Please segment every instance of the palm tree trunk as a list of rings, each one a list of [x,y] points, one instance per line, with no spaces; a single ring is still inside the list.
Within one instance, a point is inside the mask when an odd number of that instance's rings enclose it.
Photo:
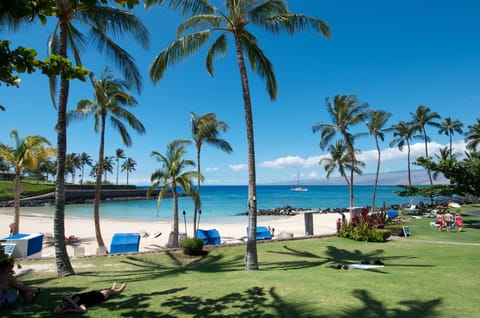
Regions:
[[[13,233],[11,234],[15,235],[19,233],[20,210],[20,183],[21,167],[17,166],[15,172],[15,180],[14,201],[14,219],[13,224],[14,222]]]
[[[354,150],[351,144],[350,143],[346,133],[343,133],[344,139],[344,141],[350,155],[351,161],[351,166],[349,187],[350,199],[350,207],[351,207],[355,206],[354,191],[353,184],[354,186],[354,172],[356,164],[356,160]]]
[[[243,95],[245,115],[246,129],[248,149],[248,222],[249,230],[247,243],[246,260],[246,270],[259,270],[256,240],[257,214],[256,189],[255,151],[254,146],[253,115],[252,117],[251,100],[246,67],[239,34],[234,34],[237,58],[241,79]]]
[[[172,243],[172,247],[177,248],[179,247],[179,239],[178,241],[179,233],[179,227],[178,208],[178,196],[177,192],[176,185],[175,183],[172,183],[173,191],[173,199],[174,207],[173,205],[174,211],[174,227],[173,229],[174,235]]]
[[[428,157],[428,135],[427,137],[425,129],[423,129],[423,133],[425,137],[425,153],[427,159]],[[433,181],[431,171],[429,167],[427,170],[427,172],[429,179],[430,185],[433,185]]]
[[[69,276],[75,274],[67,252],[65,238],[65,226],[64,222],[65,212],[65,181],[64,177],[65,171],[67,145],[66,122],[66,113],[69,91],[69,81],[65,78],[61,76],[59,96],[57,111],[58,116],[56,128],[57,130],[57,173],[56,178],[55,201],[54,227],[55,249],[55,253],[57,272],[60,277]],[[67,26],[66,22],[60,22],[60,56],[67,58]]]
[[[119,159],[115,160],[117,161],[117,165],[116,178],[116,185],[118,185],[119,168]]]
[[[99,153],[98,168],[96,179],[96,183],[94,203],[94,216],[95,232],[98,248],[101,249],[106,248],[102,236],[100,226],[100,222],[99,209],[101,193],[102,174],[104,153],[104,145],[105,123],[105,116],[101,116],[101,132]]]
[[[201,187],[200,180],[200,170],[201,172],[200,164],[201,166],[200,159],[200,147],[198,147],[197,150],[197,175],[198,173],[197,180],[197,195],[200,199],[200,185]],[[197,217],[198,209],[196,205],[195,206],[194,211],[193,226],[194,238],[198,237],[197,236]]]
[[[407,141],[408,151],[407,156],[408,172],[408,178],[409,186],[413,185],[412,184],[411,179],[411,171],[410,156],[411,148],[410,150],[410,145]]]
[[[381,157],[381,153],[377,136],[375,136],[375,140],[377,151],[377,164],[375,181],[373,190],[372,199],[372,204],[371,211],[373,212],[375,208],[375,204],[377,187],[378,183],[380,167]]]
[[[127,168],[126,173],[126,180],[128,186],[129,183],[129,171]]]

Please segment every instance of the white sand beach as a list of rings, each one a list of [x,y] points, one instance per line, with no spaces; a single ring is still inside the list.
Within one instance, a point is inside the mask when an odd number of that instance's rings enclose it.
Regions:
[[[157,222],[123,221],[100,219],[100,225],[105,245],[109,250],[112,237],[116,233],[141,233],[139,252],[159,251],[164,250],[168,242],[168,238],[173,226],[172,222]],[[67,244],[68,254],[72,257],[81,255],[90,256],[97,254],[97,247],[93,219],[65,217],[65,236],[74,236],[78,239],[74,244]],[[54,246],[47,244],[47,237],[53,233],[53,217],[34,213],[34,209],[22,209],[20,220],[20,233],[31,234],[44,233],[44,242],[42,252],[36,257],[49,258],[54,257]],[[306,237],[304,215],[298,214],[294,216],[259,216],[257,222],[258,226],[269,226],[275,229],[274,238],[297,237]],[[242,243],[246,235],[247,222],[234,224],[208,223],[201,223],[200,229],[217,229],[221,237],[222,244]],[[340,215],[336,213],[313,213],[314,235],[334,234],[336,230],[336,221]],[[13,208],[0,208],[0,238],[8,237],[9,233],[9,225],[13,220]],[[187,222],[187,236],[192,237],[193,225]],[[179,232],[184,234],[185,228],[184,222],[179,222]],[[157,237],[152,237],[152,233],[163,233]]]

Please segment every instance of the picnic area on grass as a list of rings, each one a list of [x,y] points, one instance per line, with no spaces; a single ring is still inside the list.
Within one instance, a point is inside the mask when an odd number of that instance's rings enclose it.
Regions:
[[[10,317],[44,317],[51,316],[62,295],[109,287],[113,281],[128,281],[128,287],[121,295],[97,306],[89,308],[86,317],[310,317],[477,317],[480,291],[480,229],[471,225],[480,222],[480,215],[464,215],[465,226],[462,232],[440,232],[431,226],[428,218],[410,218],[408,224],[411,235],[407,237],[397,237],[385,243],[360,242],[334,237],[330,238],[264,242],[257,244],[260,270],[256,271],[244,271],[245,245],[214,248],[205,257],[187,257],[180,251],[71,259],[76,275],[62,278],[57,277],[55,260],[21,260],[20,280],[32,286],[42,288],[42,293],[31,306],[20,303],[4,312]],[[331,268],[338,264],[357,264],[363,260],[380,260],[385,267],[364,270]],[[480,210],[480,205],[467,208]]]

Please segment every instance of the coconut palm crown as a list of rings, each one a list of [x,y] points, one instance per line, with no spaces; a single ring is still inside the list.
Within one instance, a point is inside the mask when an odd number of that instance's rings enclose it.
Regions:
[[[187,59],[210,42],[212,33],[219,33],[218,37],[212,41],[206,57],[206,69],[213,76],[213,63],[214,59],[225,55],[227,50],[227,36],[231,34],[234,43],[241,81],[245,115],[248,155],[248,198],[249,230],[247,245],[246,270],[258,270],[258,262],[256,246],[256,181],[252,107],[247,69],[245,63],[245,55],[249,62],[251,70],[259,75],[266,83],[267,92],[273,101],[277,96],[277,84],[272,64],[259,46],[258,40],[248,28],[253,25],[268,33],[277,34],[284,31],[291,35],[299,31],[313,31],[318,34],[326,37],[330,36],[329,26],[321,20],[289,11],[285,0],[225,0],[220,2],[225,5],[223,11],[213,5],[207,0],[146,0],[144,5],[148,8],[152,6],[168,3],[169,7],[190,16],[177,28],[177,38],[165,49],[156,56],[150,66],[150,78],[155,84],[162,78],[167,67],[177,64]]]

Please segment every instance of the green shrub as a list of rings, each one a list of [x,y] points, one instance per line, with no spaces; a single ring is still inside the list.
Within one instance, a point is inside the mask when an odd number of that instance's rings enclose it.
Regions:
[[[368,224],[361,219],[357,224],[353,224],[348,222],[344,222],[341,227],[336,236],[358,241],[379,242],[384,242],[390,237],[391,233],[389,230],[378,229],[374,228],[369,228]]]
[[[188,239],[183,239],[180,243],[182,249],[185,255],[201,255],[203,251],[204,241],[200,239],[196,238],[186,238]]]

